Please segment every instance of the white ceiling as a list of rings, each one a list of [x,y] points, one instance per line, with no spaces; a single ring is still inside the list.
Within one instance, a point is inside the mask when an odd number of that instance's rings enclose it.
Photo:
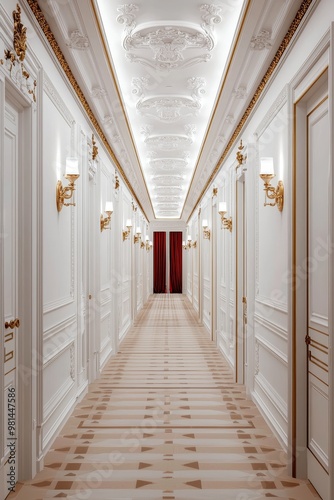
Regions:
[[[148,220],[161,219],[187,219],[200,199],[207,181],[217,169],[217,163],[259,84],[300,5],[300,0],[223,0],[208,4],[191,0],[139,0],[132,4],[124,4],[118,0],[46,0],[40,6],[68,63],[118,160],[129,183]]]

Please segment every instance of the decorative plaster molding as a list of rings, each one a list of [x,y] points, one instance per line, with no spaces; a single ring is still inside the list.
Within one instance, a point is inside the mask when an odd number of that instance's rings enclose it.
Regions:
[[[160,96],[139,100],[136,106],[137,110],[142,114],[155,118],[163,122],[167,122],[169,123],[174,122],[182,118],[193,115],[197,115],[201,107],[199,100],[184,96]]]
[[[74,343],[72,343],[70,349],[70,375],[73,381],[75,380],[75,348]]]
[[[167,192],[172,192],[170,193],[174,194],[173,191],[178,190],[183,190],[183,186],[181,185],[176,185],[174,186],[153,186],[154,191],[155,190],[159,190],[162,189]]]
[[[185,159],[175,158],[158,158],[150,161],[150,166],[155,169],[167,170],[169,171],[179,169],[183,169],[187,167],[188,163],[189,162]]]
[[[221,10],[221,7],[217,5],[211,4],[202,4],[200,7],[200,11],[204,13],[202,15],[201,17],[204,22],[202,24],[203,29],[207,31],[213,31],[214,29],[214,25],[217,24],[221,23],[222,19],[222,18],[219,14]]]
[[[272,46],[271,33],[270,31],[266,30],[261,30],[258,34],[258,35],[252,37],[250,44],[250,48],[253,50],[261,50],[268,49]]]
[[[139,10],[138,6],[134,4],[125,4],[117,8],[117,11],[121,13],[117,16],[117,22],[124,25],[124,30],[128,32],[130,32],[134,29],[136,25],[135,20],[136,20],[136,16]]]
[[[232,115],[227,115],[225,119],[225,122],[230,125],[234,123],[235,121],[234,116]]]
[[[152,26],[152,31],[147,32],[147,28],[136,31],[136,33],[129,33],[125,38],[123,44],[128,60],[132,62],[138,62],[154,69],[167,71],[178,68],[187,67],[200,62],[204,62],[209,60],[211,56],[208,52],[212,50],[214,46],[213,38],[196,27],[192,28],[180,26],[172,26],[156,27]],[[185,59],[183,53],[188,49],[202,49],[205,53],[191,58]],[[149,49],[152,51],[153,59],[136,55],[131,51]]]
[[[154,175],[156,176],[152,176],[152,181],[153,181],[158,185],[166,185],[170,184],[174,182],[179,182],[183,180],[185,178],[181,175]]]
[[[193,91],[191,95],[194,99],[200,99],[206,92],[204,88],[206,85],[206,80],[202,77],[191,77],[187,79],[187,88]]]
[[[150,79],[145,77],[134,77],[131,82],[133,87],[132,93],[139,97],[141,97],[145,95],[144,91],[148,89],[150,84]]]
[[[288,85],[285,85],[279,94],[260,123],[255,132],[257,139],[259,138],[269,125],[273,119],[278,113],[285,104],[286,104],[288,95]]]
[[[104,89],[100,87],[95,87],[91,89],[91,94],[93,98],[101,99],[106,96],[107,96],[107,91]]]
[[[238,87],[240,88],[235,89],[232,93],[233,96],[237,99],[245,99],[247,96],[248,95],[246,87],[242,86]]]
[[[255,338],[255,363],[254,372],[255,376],[259,374],[259,343],[257,338]]]
[[[47,74],[44,71],[43,78],[43,86],[44,90],[65,120],[69,126],[74,127],[75,121],[73,117],[65,103],[51,81]]]
[[[111,126],[114,125],[114,120],[112,116],[108,115],[106,115],[103,120],[103,124],[107,126]]]
[[[148,137],[145,141],[148,146],[159,150],[166,151],[172,151],[185,148],[183,147],[189,147],[193,143],[192,139],[186,136],[174,135],[161,135],[159,136],[154,136]]]
[[[66,44],[69,48],[79,50],[86,50],[88,49],[90,45],[89,40],[87,36],[82,34],[79,30],[75,30],[70,34],[70,38],[67,40]]]

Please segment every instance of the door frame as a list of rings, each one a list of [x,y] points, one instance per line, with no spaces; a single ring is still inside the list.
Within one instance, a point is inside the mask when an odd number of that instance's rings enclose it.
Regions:
[[[19,115],[19,136],[17,176],[18,216],[17,224],[18,250],[18,315],[22,326],[17,332],[18,337],[17,352],[17,392],[16,397],[17,415],[16,427],[18,435],[17,448],[17,480],[31,479],[39,469],[39,437],[42,414],[42,334],[43,330],[42,259],[42,240],[43,214],[42,207],[42,181],[41,142],[37,130],[37,125],[41,118],[36,106],[31,100],[22,95],[9,78],[3,76],[0,71],[0,98],[3,105],[0,114],[0,148],[2,152],[0,156],[0,189],[2,194],[5,188],[3,175],[4,157],[5,106],[7,102],[16,109]],[[0,258],[3,266],[4,249],[2,237],[0,240]],[[0,300],[0,316],[4,325],[4,313],[3,300]],[[2,388],[4,380],[4,370],[1,366],[0,379]],[[0,202],[0,220],[3,221],[4,207]],[[4,289],[3,272],[0,276],[0,288]],[[4,414],[3,402],[1,397],[0,414]],[[38,89],[37,98],[41,99],[42,91]],[[1,336],[1,349],[3,349],[3,336]],[[24,408],[24,419],[23,411],[19,408]]]
[[[246,181],[244,172],[237,173],[235,186],[236,198],[236,261],[236,338],[236,382],[244,385],[245,381],[246,368],[245,364],[246,360],[246,339],[244,329],[244,308],[248,306],[244,304],[244,297],[247,301],[247,283],[244,282],[247,280],[247,263],[246,246],[247,242],[246,227]]]
[[[301,216],[306,218],[307,202],[307,194],[305,174],[298,165],[306,163],[306,132],[305,128],[306,112],[305,100],[309,94],[324,74],[328,71],[328,88],[330,128],[329,135],[333,136],[333,103],[332,99],[333,87],[333,23],[329,34],[328,31],[316,48],[301,72],[292,82],[290,88],[290,114],[293,118],[292,125],[291,177],[287,193],[291,200],[292,216],[290,225],[291,245],[289,255],[289,268],[291,272],[289,279],[289,301],[291,308],[289,319],[292,334],[289,340],[289,356],[291,360],[289,378],[289,471],[293,477],[307,478],[307,410],[307,364],[305,352],[305,342],[306,322],[305,315],[301,313],[307,302],[307,280],[298,280],[297,269],[307,257],[307,231],[297,223]],[[333,206],[333,163],[334,151],[332,143],[330,155],[329,204],[329,241],[333,241],[334,229],[334,222],[332,214]],[[334,360],[333,341],[330,336],[329,341],[329,418],[332,422],[334,397],[331,390],[333,386],[333,364]],[[334,432],[329,425],[329,498],[334,498],[333,463],[333,444]],[[334,282],[333,278],[334,258],[331,246],[329,254],[329,266],[331,279],[329,281],[329,304],[334,298]],[[329,307],[329,331],[333,331],[334,318],[333,311]]]

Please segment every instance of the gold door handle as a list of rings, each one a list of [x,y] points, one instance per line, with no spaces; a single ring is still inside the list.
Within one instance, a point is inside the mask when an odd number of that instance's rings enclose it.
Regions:
[[[20,322],[19,318],[14,319],[16,320],[12,320],[9,322],[6,321],[5,324],[5,329],[11,328],[11,329],[15,328],[19,328],[20,324]]]

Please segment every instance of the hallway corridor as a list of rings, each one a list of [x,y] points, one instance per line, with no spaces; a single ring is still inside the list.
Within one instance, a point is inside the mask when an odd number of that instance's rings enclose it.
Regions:
[[[90,385],[88,393],[78,405],[52,446],[45,459],[45,468],[33,480],[21,485],[7,498],[23,500],[58,498],[82,500],[248,500],[271,498],[307,500],[318,498],[309,484],[289,477],[285,470],[286,457],[253,403],[246,397],[243,386],[233,384],[231,371],[221,355],[209,340],[203,327],[199,326],[190,302],[183,295],[157,295],[150,298],[123,342],[117,355],[109,361],[100,378]]]

